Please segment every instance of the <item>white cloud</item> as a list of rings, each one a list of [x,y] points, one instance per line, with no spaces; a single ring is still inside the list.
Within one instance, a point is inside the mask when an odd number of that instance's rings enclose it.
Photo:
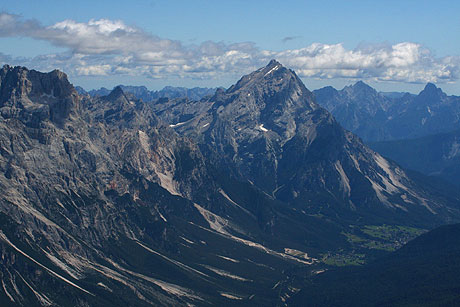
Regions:
[[[21,59],[21,65],[27,65],[39,69],[61,69],[72,75],[108,75],[115,74],[142,75],[152,78],[161,78],[176,77],[204,79],[227,75],[241,75],[265,64],[273,57],[293,69],[301,76],[323,79],[342,78],[357,78],[367,80],[393,81],[417,83],[434,82],[449,82],[458,80],[460,73],[460,57],[436,58],[428,49],[417,43],[404,42],[393,45],[367,45],[349,51],[341,44],[327,44],[315,43],[300,49],[293,49],[276,52],[268,50],[262,50],[250,42],[233,44],[207,41],[199,45],[185,46],[181,42],[157,37],[133,26],[126,25],[123,21],[103,19],[83,23],[70,20],[65,20],[50,26],[44,26],[34,20],[23,20],[17,15],[2,13],[0,17],[0,37],[27,37],[47,41],[57,46],[67,48],[67,52],[59,54],[38,56],[27,60]],[[0,60],[4,62],[15,59],[1,54]]]
[[[81,66],[76,68],[77,73],[80,75],[86,76],[95,75],[108,75],[112,68],[110,65],[106,64],[104,65],[95,65]]]

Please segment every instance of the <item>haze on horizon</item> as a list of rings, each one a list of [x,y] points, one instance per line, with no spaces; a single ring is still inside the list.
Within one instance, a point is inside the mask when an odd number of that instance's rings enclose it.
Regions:
[[[139,0],[128,2],[103,0],[96,3],[85,0],[77,3],[51,0],[37,2],[25,0],[0,4],[0,63],[25,66],[43,71],[59,69],[67,73],[72,83],[90,89],[104,86],[110,88],[118,84],[144,85],[151,89],[159,89],[166,85],[193,87],[229,86],[242,75],[263,66],[274,58],[295,71],[310,89],[331,85],[337,88],[362,80],[381,91],[400,91],[419,92],[428,81],[434,83],[449,94],[460,95],[460,42],[457,35],[460,31],[459,3],[451,1],[386,1],[382,3],[370,3],[366,1],[324,1],[320,3],[311,1],[285,1],[281,7],[276,1],[237,1],[216,3],[212,1],[153,1]]]

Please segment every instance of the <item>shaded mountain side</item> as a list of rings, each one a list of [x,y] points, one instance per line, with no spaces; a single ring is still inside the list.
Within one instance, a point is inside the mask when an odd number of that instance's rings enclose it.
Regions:
[[[460,186],[460,130],[447,133],[443,133],[416,139],[371,143],[368,145],[384,156],[390,158],[406,168],[418,171],[427,175],[440,177],[454,185]]]
[[[338,270],[330,270],[312,277],[302,290],[291,299],[288,303],[297,306],[395,306],[441,306],[456,305],[460,299],[459,289],[460,285],[460,224],[440,227],[418,237],[397,251],[362,267],[347,268]]]
[[[430,83],[417,95],[406,93],[377,93],[374,89],[360,81],[352,86],[348,86],[341,90],[337,90],[331,87],[327,87],[313,91],[318,103],[330,111],[343,127],[353,132],[367,142],[373,142],[402,139],[415,138],[457,130],[460,126],[460,96],[447,96],[441,89]]]

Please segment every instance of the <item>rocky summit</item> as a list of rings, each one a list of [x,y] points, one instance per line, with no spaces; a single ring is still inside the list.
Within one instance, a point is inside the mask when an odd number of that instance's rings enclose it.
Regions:
[[[4,66],[0,73],[0,225],[1,280],[0,304],[60,306],[241,305],[282,305],[304,285],[295,276],[315,274],[337,263],[364,262],[399,246],[419,233],[440,224],[459,220],[458,196],[440,193],[424,180],[415,179],[400,167],[368,148],[355,136],[341,127],[330,113],[317,104],[313,95],[293,72],[272,60],[268,65],[242,78],[227,90],[219,89],[213,96],[194,101],[187,99],[161,99],[146,103],[118,87],[105,96],[79,95],[61,71],[42,73],[22,67]]]

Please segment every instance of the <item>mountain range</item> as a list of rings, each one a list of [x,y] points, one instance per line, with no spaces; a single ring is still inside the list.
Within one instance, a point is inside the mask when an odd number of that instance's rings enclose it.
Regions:
[[[358,135],[366,142],[373,142],[417,138],[440,133],[451,132],[460,128],[460,96],[447,96],[441,89],[429,82],[418,95],[406,93],[380,93],[360,80],[355,85],[347,86],[341,90],[337,90],[331,87],[326,87],[314,91],[317,102],[331,112],[343,127]]]
[[[105,96],[80,95],[61,71],[42,73],[22,67],[4,66],[0,72],[0,202],[1,303],[22,305],[106,306],[135,305],[284,305],[305,283],[290,276],[294,273],[314,274],[335,265],[368,262],[397,248],[421,233],[438,225],[460,221],[459,191],[437,190],[428,178],[413,175],[368,147],[356,136],[342,127],[328,111],[316,103],[317,94],[308,90],[295,73],[274,60],[266,66],[243,77],[228,89],[219,89],[210,96],[197,100],[182,98],[140,99],[119,86]]]
[[[177,98],[186,98],[192,100],[199,100],[207,96],[214,94],[217,88],[201,88],[197,87],[193,88],[178,87],[166,86],[162,90],[156,91],[152,91],[148,90],[145,86],[134,86],[118,85],[124,92],[133,94],[137,99],[141,99],[145,102],[152,101],[161,98],[168,98],[172,99]],[[110,94],[111,90],[104,87],[96,90],[92,90],[88,91],[88,92],[81,87],[77,86],[75,88],[80,95],[90,95],[91,97],[102,96],[106,96]]]

